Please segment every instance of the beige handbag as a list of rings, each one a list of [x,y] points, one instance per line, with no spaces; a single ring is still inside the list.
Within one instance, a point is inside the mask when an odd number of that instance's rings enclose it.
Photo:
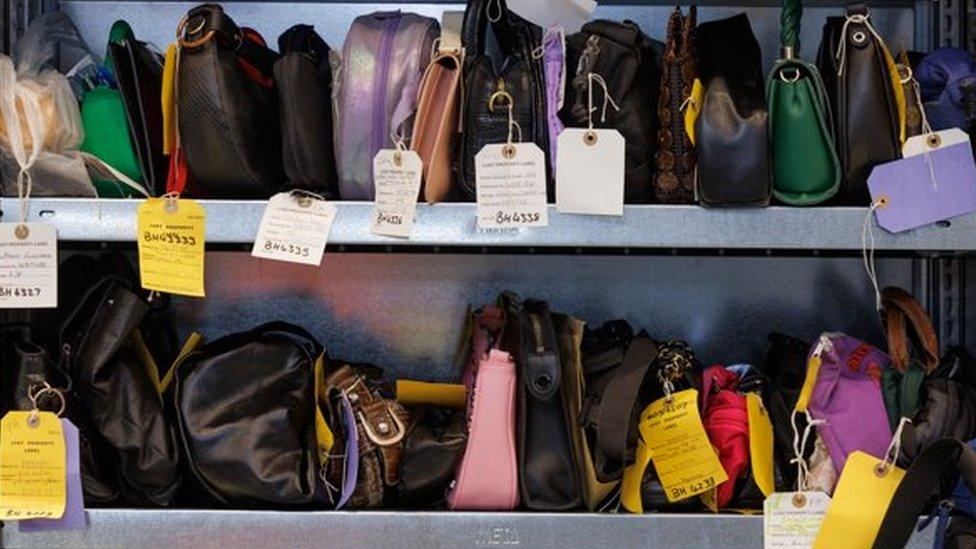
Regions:
[[[422,199],[432,203],[449,199],[454,188],[453,155],[456,140],[460,132],[460,106],[461,102],[463,53],[459,38],[456,43],[444,32],[438,42],[438,46],[422,79],[418,96],[418,103],[410,149],[417,152],[423,163],[423,176]],[[450,24],[445,18],[444,25]]]

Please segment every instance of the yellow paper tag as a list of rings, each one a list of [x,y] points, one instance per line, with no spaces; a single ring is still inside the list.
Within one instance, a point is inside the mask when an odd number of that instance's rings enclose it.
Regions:
[[[38,411],[35,422],[30,423],[31,411],[10,411],[0,422],[0,520],[19,520],[40,518],[53,519],[61,518],[64,513],[66,504],[66,448],[61,422],[55,413]]]
[[[905,474],[904,470],[889,464],[885,472],[881,475],[877,469],[882,460],[860,451],[855,451],[848,456],[822,525],[813,547],[817,549],[830,549],[838,547],[862,548],[872,546],[891,501],[897,488]]]
[[[775,485],[773,469],[773,432],[771,422],[768,414],[762,403],[760,395],[756,393],[747,393],[746,398],[748,418],[751,468],[755,482],[765,497],[771,495],[775,489]]]
[[[638,429],[647,446],[668,500],[672,502],[694,496],[717,486],[728,478],[705,432],[697,406],[697,390],[687,389],[673,394],[670,402],[662,398],[648,405],[642,413]]]
[[[694,79],[692,88],[684,114],[684,124],[685,130],[692,144],[695,144],[696,137],[695,132],[695,124],[700,113],[704,96],[704,88],[699,79]]]
[[[144,289],[182,295],[204,297],[204,251],[205,211],[196,201],[181,199],[149,198],[138,209],[138,249],[141,284]]]
[[[620,497],[621,505],[628,511],[632,513],[639,514],[643,514],[641,486],[646,468],[651,460],[650,452],[643,440],[639,440],[636,448],[635,457],[635,462],[625,468],[621,484],[621,492]]]

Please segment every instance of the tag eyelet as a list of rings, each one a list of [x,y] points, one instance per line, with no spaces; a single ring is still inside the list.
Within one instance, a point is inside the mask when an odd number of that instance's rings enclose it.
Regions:
[[[807,504],[807,498],[802,492],[798,492],[793,495],[792,502],[795,508],[802,509]]]
[[[595,145],[598,141],[598,136],[595,131],[589,129],[584,135],[583,141],[586,145],[591,146]]]
[[[15,228],[14,233],[15,237],[20,240],[24,240],[29,236],[30,232],[29,228],[24,224],[20,224]]]
[[[510,160],[516,156],[516,149],[514,145],[508,144],[503,147],[501,152],[503,157]]]

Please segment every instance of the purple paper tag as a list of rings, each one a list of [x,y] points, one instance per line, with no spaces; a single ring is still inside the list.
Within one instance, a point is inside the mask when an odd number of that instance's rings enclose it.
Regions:
[[[890,232],[895,233],[919,227],[971,212],[976,211],[976,165],[968,142],[936,149],[926,154],[921,154],[879,165],[874,168],[867,181],[873,202],[883,201],[876,210],[878,224]]]
[[[354,413],[351,404],[344,393],[342,399],[347,438],[346,442],[345,471],[342,486],[340,499],[336,509],[340,509],[346,504],[353,494],[358,480],[358,464],[359,460],[358,437],[358,432]]]
[[[66,460],[66,502],[65,511],[60,519],[36,519],[19,521],[19,531],[27,533],[33,532],[83,530],[87,527],[79,465],[79,435],[78,430],[67,418],[60,418],[65,439]]]

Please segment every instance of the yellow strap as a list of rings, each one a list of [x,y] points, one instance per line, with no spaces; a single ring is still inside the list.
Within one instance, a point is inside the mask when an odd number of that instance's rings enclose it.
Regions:
[[[158,394],[163,394],[161,380],[160,382],[158,367],[148,348],[140,331],[137,329],[130,334],[130,339],[136,350],[142,363]]]
[[[178,48],[176,44],[170,44],[167,49],[164,62],[161,97],[163,120],[163,153],[168,156],[172,153],[176,140],[175,130],[176,126],[174,99],[175,100],[176,61]]]
[[[795,406],[794,412],[806,412],[818,375],[820,366],[822,361],[819,356],[811,356],[808,361],[807,366],[806,376]]]
[[[201,333],[192,332],[188,337],[169,370],[162,379],[159,386],[160,393],[164,393],[171,384],[176,370],[180,364],[184,361],[186,357],[203,343],[204,339]]]
[[[464,409],[467,404],[467,390],[465,386],[460,384],[432,383],[409,380],[397,380],[396,385],[397,400],[404,405],[430,405]]]
[[[625,468],[624,474],[621,484],[621,492],[620,499],[622,507],[628,511],[635,514],[642,514],[643,512],[641,487],[646,469],[651,460],[651,455],[649,450],[642,438],[638,440],[635,456],[635,462]]]
[[[696,139],[695,132],[695,124],[700,114],[705,90],[699,79],[694,79],[690,95],[686,101],[684,116],[684,124],[685,130],[692,144],[695,144]]]
[[[768,414],[762,403],[760,396],[756,393],[746,393],[746,399],[748,418],[751,468],[755,482],[765,496],[770,496],[775,490],[773,467],[773,432],[771,422]]]
[[[324,466],[328,460],[328,456],[335,442],[333,433],[328,425],[322,412],[323,401],[326,397],[324,393],[325,387],[324,358],[324,353],[317,358],[314,368],[315,384],[315,426],[319,460],[320,466]]]
[[[900,76],[895,61],[887,47],[883,42],[880,43],[888,69],[888,73],[892,84],[892,88],[895,100],[898,117],[899,133],[899,143],[904,144],[906,137],[906,99]]]

